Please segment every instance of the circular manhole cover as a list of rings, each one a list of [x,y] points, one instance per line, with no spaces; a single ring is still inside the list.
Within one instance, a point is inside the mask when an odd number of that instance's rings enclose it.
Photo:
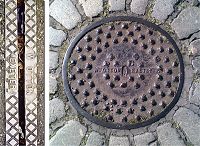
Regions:
[[[126,129],[136,128],[150,124],[165,116],[177,102],[182,90],[184,75],[182,57],[176,44],[169,34],[158,26],[142,19],[133,17],[123,17],[115,17],[107,18],[93,24],[80,33],[75,39],[68,49],[64,60],[63,71],[64,84],[66,93],[70,101],[80,114],[84,116],[89,120],[95,123],[109,128]]]

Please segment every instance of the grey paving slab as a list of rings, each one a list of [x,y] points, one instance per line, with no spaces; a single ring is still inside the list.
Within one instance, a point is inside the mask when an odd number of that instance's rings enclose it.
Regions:
[[[196,71],[200,71],[200,56],[195,57],[192,61],[192,65],[193,67]]]
[[[167,123],[165,124],[164,124],[158,127],[157,130],[158,140],[161,146],[185,146],[184,142],[183,141],[180,136],[176,130],[177,129],[172,128],[172,124],[171,123]]]
[[[73,120],[69,121],[65,124],[65,126],[58,130],[55,136],[50,139],[50,146],[79,146],[83,137],[85,136],[87,130],[86,127],[85,127],[78,122]]]
[[[49,69],[51,70],[52,69],[56,69],[58,66],[58,52],[50,51],[49,54]]]
[[[86,146],[104,146],[105,139],[104,141],[105,137],[96,132],[92,131],[94,132],[91,132],[89,136],[87,141]]]
[[[148,2],[148,0],[132,0],[131,5],[131,11],[137,14],[140,14],[141,15],[145,13]]]
[[[189,50],[191,50],[191,53],[194,55],[200,55],[200,39],[196,39],[198,40],[195,40],[190,43]]]
[[[66,38],[66,34],[61,30],[53,29],[55,28],[50,27],[49,30],[49,44],[55,46],[61,46],[63,42]]]
[[[80,6],[81,4],[83,8],[86,15],[86,16],[91,17],[97,16],[97,15],[103,11],[103,0],[79,0]]]
[[[166,20],[170,14],[174,11],[174,5],[180,0],[156,0],[155,4],[153,8],[152,16],[161,21],[164,22],[164,20]]]
[[[129,142],[128,137],[123,137],[111,136],[109,140],[109,146],[129,146]]]
[[[109,6],[109,10],[112,11],[124,10],[125,8],[125,0],[109,0],[108,2]]]
[[[51,16],[66,28],[69,29],[75,28],[74,27],[78,24],[76,23],[81,22],[81,16],[76,8],[72,3],[70,0],[54,0],[54,1],[50,6],[49,11],[50,9],[50,16]]]
[[[199,146],[200,142],[200,117],[196,114],[195,114],[190,110],[186,108],[182,108],[178,109],[174,116],[174,120],[180,127],[184,132],[189,139],[191,143],[195,146]]]
[[[200,8],[196,7],[189,7],[187,8],[182,11],[181,12],[178,16],[178,17],[174,19],[171,25],[172,27],[173,28],[180,39],[187,38],[187,37],[195,32],[199,31],[200,29]]]
[[[57,85],[58,83],[56,79],[52,74],[49,78],[49,93],[51,94],[55,94],[55,93],[57,90]]]
[[[155,140],[155,136],[151,133],[148,132],[140,135],[138,135],[134,137],[134,141],[136,146],[149,146],[149,144]]]
[[[49,113],[50,117],[49,118],[49,122],[51,123],[63,117],[63,115],[64,117],[66,113],[65,112],[64,106],[65,106],[62,100],[58,99],[59,98],[55,98],[51,100],[50,99],[49,106]]]

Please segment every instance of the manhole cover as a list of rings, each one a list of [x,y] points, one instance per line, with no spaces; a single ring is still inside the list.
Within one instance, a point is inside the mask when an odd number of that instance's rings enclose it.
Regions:
[[[63,70],[63,74],[65,90],[69,99],[72,104],[78,111],[81,114],[91,121],[95,123],[109,128],[128,129],[136,128],[150,124],[165,116],[176,103],[181,93],[184,78],[183,63],[181,55],[176,44],[169,34],[156,25],[139,18],[131,17],[111,17],[93,24],[78,35],[74,41],[69,47],[64,60]]]

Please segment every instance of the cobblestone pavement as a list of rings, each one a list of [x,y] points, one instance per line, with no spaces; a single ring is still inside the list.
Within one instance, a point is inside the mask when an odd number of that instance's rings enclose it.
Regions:
[[[200,61],[200,1],[196,0],[104,0],[51,0],[50,9],[50,78],[50,142],[51,146],[124,146],[200,146]],[[185,67],[185,81],[183,90],[180,99],[173,109],[168,113],[166,117],[148,126],[136,129],[128,130],[119,130],[109,129],[102,127],[90,122],[76,112],[70,104],[65,94],[61,74],[63,58],[67,48],[72,40],[80,31],[93,22],[109,16],[133,16],[140,17],[159,25],[169,33],[170,33],[178,45],[183,56]]]

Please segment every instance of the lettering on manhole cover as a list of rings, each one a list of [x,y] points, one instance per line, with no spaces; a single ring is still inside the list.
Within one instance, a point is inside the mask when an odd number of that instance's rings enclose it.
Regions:
[[[64,60],[63,69],[63,74],[65,90],[69,99],[72,104],[78,111],[81,114],[91,121],[95,123],[109,128],[128,129],[136,128],[150,124],[165,116],[177,102],[182,90],[184,75],[182,57],[176,44],[169,34],[156,25],[139,18],[129,17],[112,17],[100,21],[91,25],[78,35],[68,49]]]

